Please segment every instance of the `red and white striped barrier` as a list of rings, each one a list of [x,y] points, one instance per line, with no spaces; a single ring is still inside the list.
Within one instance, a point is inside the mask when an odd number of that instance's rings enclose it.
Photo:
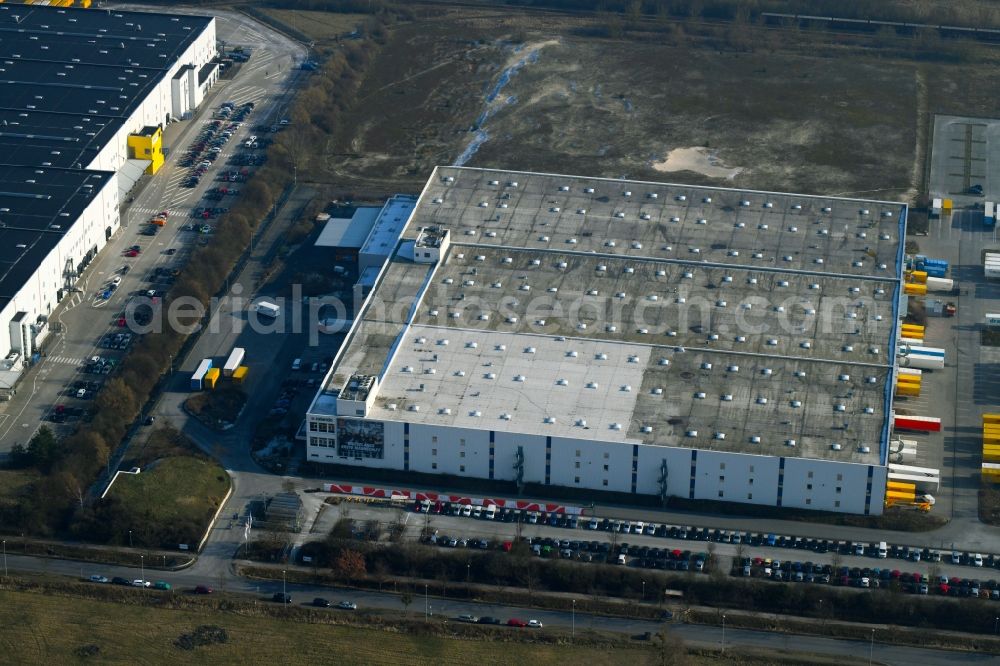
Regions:
[[[511,508],[529,511],[574,515],[582,515],[583,509],[579,507],[547,503],[533,502],[525,500],[511,500],[500,498],[479,498],[430,492],[425,492],[331,483],[322,485],[324,492],[362,497],[370,499],[413,501],[448,502],[454,504],[477,506],[488,506],[493,505],[499,508]]]

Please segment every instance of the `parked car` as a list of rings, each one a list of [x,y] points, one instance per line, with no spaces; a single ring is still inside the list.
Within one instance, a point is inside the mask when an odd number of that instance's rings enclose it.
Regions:
[[[109,579],[102,575],[91,575],[89,579],[91,582],[100,583],[108,583]]]
[[[485,616],[481,617],[477,620],[478,625],[479,624],[498,625],[502,624],[501,619],[490,616]]]
[[[139,587],[147,588],[152,586],[151,581],[139,579],[132,580],[132,586]]]
[[[117,576],[112,579],[111,583],[117,585],[131,585],[130,581],[123,577]]]
[[[169,591],[173,588],[170,583],[163,581],[158,581],[153,584],[154,589],[161,590]]]
[[[312,605],[316,607],[330,607],[331,605],[330,601],[326,599],[322,598],[313,598]]]
[[[291,604],[291,595],[284,593],[274,593],[272,596],[272,601],[279,603],[287,604]]]
[[[194,588],[193,592],[196,594],[210,594],[213,592],[213,588],[203,585],[199,585]]]
[[[350,601],[345,600],[337,603],[337,608],[345,610],[357,610],[357,604]]]
[[[527,626],[531,628],[543,628],[543,623],[540,621],[533,619],[532,619],[528,621]]]
[[[528,623],[526,621],[516,618],[511,618],[506,622],[507,626],[514,627],[523,628],[528,626]]]
[[[468,614],[462,614],[455,618],[458,622],[473,623],[478,623],[481,619],[475,616]]]

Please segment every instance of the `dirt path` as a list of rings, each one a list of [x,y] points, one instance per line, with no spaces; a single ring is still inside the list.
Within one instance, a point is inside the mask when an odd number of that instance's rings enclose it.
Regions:
[[[926,73],[922,67],[918,66],[915,71],[916,85],[916,107],[917,111],[916,124],[916,141],[910,187],[906,194],[906,201],[911,205],[915,204],[917,198],[924,188],[925,174],[925,167],[927,160],[927,148],[930,129],[929,97]]]

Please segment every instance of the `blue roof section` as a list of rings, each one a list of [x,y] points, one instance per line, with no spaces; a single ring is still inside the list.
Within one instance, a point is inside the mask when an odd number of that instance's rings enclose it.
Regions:
[[[47,255],[79,219],[84,211],[104,188],[113,182],[115,174],[108,172],[73,169],[39,168],[0,165],[0,299],[10,299],[22,288]]]
[[[4,91],[0,98],[0,161],[11,164],[77,167],[89,164],[209,24],[212,17],[0,4],[0,83]]]

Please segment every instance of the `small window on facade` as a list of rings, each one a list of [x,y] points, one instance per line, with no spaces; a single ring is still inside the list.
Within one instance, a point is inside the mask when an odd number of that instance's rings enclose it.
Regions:
[[[465,456],[465,451],[460,451],[459,454],[460,458],[464,458]]]
[[[838,473],[836,479],[838,481],[842,481],[843,479],[843,474]]]
[[[581,451],[580,450],[576,450],[575,452],[575,456],[578,457],[582,456],[581,455]]]
[[[807,478],[813,478],[813,472],[811,471],[809,471],[807,475]]]
[[[752,500],[752,493],[748,493],[747,498],[748,500]]]
[[[435,448],[433,448],[431,452],[432,456],[436,456],[437,454],[437,449]]]
[[[839,508],[840,506],[840,501],[838,500],[834,502],[834,506],[835,508]]]
[[[812,490],[813,487],[812,484],[807,484],[807,490]]]
[[[839,494],[840,493],[842,492],[842,487],[839,486],[835,488],[835,492]]]
[[[437,463],[435,462],[436,463],[432,463],[432,469],[435,469],[435,471],[438,467]]]
[[[580,463],[581,462],[577,461],[575,463],[575,468],[578,469],[580,468]]]
[[[751,465],[749,467],[749,473],[754,473],[754,467],[755,466]]]
[[[460,472],[464,473],[465,471],[465,465],[461,465],[460,468]]]
[[[580,482],[580,477],[576,476],[578,477],[575,477],[575,483],[579,484]]]
[[[603,465],[603,471],[609,471],[609,466],[607,465]]]
[[[719,466],[720,470],[725,470],[725,464],[723,461]]]
[[[466,441],[464,438],[460,438],[460,446],[464,446],[463,447],[466,445]]]
[[[438,441],[438,437],[436,436],[432,436],[432,443],[437,443]],[[811,474],[810,472],[810,476],[811,478]]]
[[[725,495],[724,494],[723,490],[719,490],[718,493],[718,497],[721,498]]]
[[[725,476],[724,475],[720,475],[719,477],[719,481],[722,482],[726,481],[725,480]]]
[[[603,486],[607,487],[608,485],[608,480],[606,479],[604,479],[602,483],[603,485]]]
[[[809,498],[808,497],[805,501],[806,505],[811,505],[811,499]]]
[[[603,457],[605,458],[603,459],[609,459],[609,453],[605,452]]]

